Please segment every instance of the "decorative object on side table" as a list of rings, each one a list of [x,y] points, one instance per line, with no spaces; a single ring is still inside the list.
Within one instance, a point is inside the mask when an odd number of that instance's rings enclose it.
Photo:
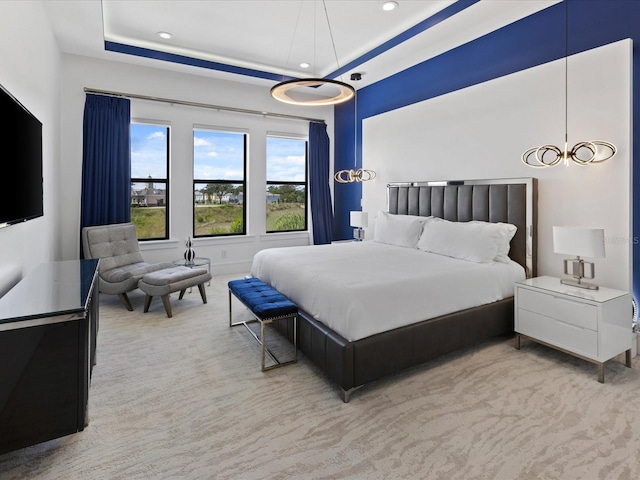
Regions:
[[[582,281],[583,278],[589,279],[593,279],[595,275],[595,268],[593,262],[586,262],[580,257],[597,258],[605,258],[604,230],[596,228],[566,227],[553,226],[553,236],[554,252],[562,254],[575,255],[577,258],[564,260],[564,275],[573,275],[573,279],[562,279],[560,283],[564,284],[592,290],[598,290],[598,286],[592,283]],[[590,276],[585,275],[585,265],[590,266]],[[571,271],[569,271],[569,263],[571,263]]]
[[[360,241],[364,240],[365,236],[364,228],[368,226],[368,213],[360,211],[350,211],[350,225],[354,227],[354,239]]]
[[[185,260],[187,265],[189,265],[193,264],[193,262],[196,256],[194,249],[192,247],[192,242],[190,237],[188,237],[186,242],[185,243],[187,249],[185,250],[184,257]]]

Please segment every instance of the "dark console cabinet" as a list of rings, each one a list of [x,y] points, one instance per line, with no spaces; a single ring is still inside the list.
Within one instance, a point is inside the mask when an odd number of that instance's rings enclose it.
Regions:
[[[0,454],[80,431],[88,424],[87,409],[91,371],[94,363],[98,322],[97,260],[43,263],[0,299]]]

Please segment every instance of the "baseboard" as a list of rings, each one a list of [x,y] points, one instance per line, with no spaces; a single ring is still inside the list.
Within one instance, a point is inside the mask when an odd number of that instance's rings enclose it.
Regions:
[[[246,275],[251,269],[252,261],[245,261],[241,262],[227,262],[220,264],[211,264],[211,272],[213,276],[220,275],[226,275],[237,274]]]

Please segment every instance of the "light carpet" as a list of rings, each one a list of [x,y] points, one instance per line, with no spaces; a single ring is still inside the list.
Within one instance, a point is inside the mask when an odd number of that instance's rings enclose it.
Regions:
[[[259,366],[259,345],[243,327],[228,328],[227,281],[243,275],[215,277],[207,290],[209,303],[203,306],[196,288],[181,300],[172,294],[173,318],[167,318],[160,300],[155,298],[148,313],[142,314],[143,294],[135,291],[131,297],[135,312],[128,312],[114,296],[101,295],[97,359],[90,391],[88,427],[82,432],[0,456],[0,479],[495,479],[640,479],[640,363],[634,358],[632,369],[625,368],[618,357],[605,365],[605,385],[597,382],[597,366],[525,340],[520,351],[514,350],[513,339],[502,338],[462,352],[457,352],[370,384],[355,392],[349,404],[342,403],[339,390],[302,355],[298,363],[263,373]],[[248,312],[233,307],[239,318]]]

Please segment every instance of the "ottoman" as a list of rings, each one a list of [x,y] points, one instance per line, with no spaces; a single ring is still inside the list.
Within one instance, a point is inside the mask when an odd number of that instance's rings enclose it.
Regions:
[[[168,317],[171,318],[172,314],[169,294],[180,290],[179,300],[183,298],[186,289],[194,286],[198,287],[203,303],[207,303],[205,288],[204,283],[210,281],[212,277],[210,273],[204,269],[194,269],[184,266],[177,266],[148,273],[139,281],[138,286],[146,295],[145,299],[144,312],[148,312],[149,307],[153,296],[161,296],[164,307]]]
[[[249,277],[243,279],[228,281],[229,293],[229,326],[244,325],[261,346],[261,366],[263,372],[275,368],[297,362],[297,332],[298,306],[274,288],[266,284],[256,277]],[[265,325],[281,320],[289,320],[293,320],[293,359],[282,363],[266,346],[266,332]],[[244,321],[233,323],[232,318],[232,294],[252,313],[255,320]],[[251,330],[247,324],[253,321],[260,322],[260,338]],[[274,361],[275,365],[267,367],[265,363],[265,352]]]

